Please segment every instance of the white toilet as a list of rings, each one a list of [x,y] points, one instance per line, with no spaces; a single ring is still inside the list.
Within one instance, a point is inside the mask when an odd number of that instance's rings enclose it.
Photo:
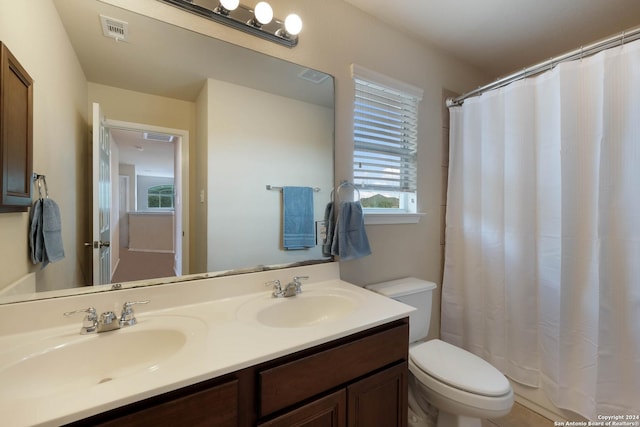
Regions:
[[[412,278],[405,278],[366,286],[366,288],[416,308],[410,315],[409,376],[409,427],[428,426],[434,406],[438,410],[437,427],[481,427],[481,418],[493,418],[503,416],[510,412],[514,399],[513,391],[506,377],[492,365],[475,355],[438,339],[421,341],[428,335],[432,304],[432,291],[437,287],[434,283]]]

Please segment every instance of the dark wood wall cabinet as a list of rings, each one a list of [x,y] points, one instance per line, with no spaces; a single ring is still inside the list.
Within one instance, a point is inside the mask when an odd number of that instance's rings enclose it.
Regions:
[[[0,204],[0,212],[26,212],[31,203],[33,144],[33,80],[5,45],[0,41],[0,165],[1,169],[0,180],[1,185]]]
[[[407,423],[407,394],[408,320],[404,319],[387,324],[231,374],[107,412],[72,424],[76,426],[175,426],[179,425],[225,427],[292,427],[405,427]]]

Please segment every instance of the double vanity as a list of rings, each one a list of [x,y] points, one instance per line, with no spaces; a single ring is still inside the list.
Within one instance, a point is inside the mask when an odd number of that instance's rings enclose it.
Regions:
[[[205,278],[183,283],[140,287],[3,305],[0,309],[0,408],[4,426],[59,425],[149,425],[288,426],[304,420],[329,425],[406,425],[408,328],[407,317],[413,308],[340,280],[338,262],[219,278]],[[113,311],[119,318],[125,302],[147,302],[128,306],[136,320],[102,333],[85,333],[88,319],[63,313],[95,307],[97,315]],[[301,284],[301,292],[289,297],[273,297],[279,292],[272,282],[280,279],[283,288],[296,276],[309,276]]]

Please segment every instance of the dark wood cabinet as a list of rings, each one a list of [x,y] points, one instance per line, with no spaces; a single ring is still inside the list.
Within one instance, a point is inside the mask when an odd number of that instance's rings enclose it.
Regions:
[[[275,367],[259,370],[259,383],[260,417],[264,417],[332,389],[346,384],[385,367],[407,359],[408,349],[408,326],[402,324],[338,344],[326,349],[306,355],[296,355],[292,360],[282,359],[275,361]]]
[[[346,391],[343,389],[311,402],[284,414],[270,421],[259,424],[259,427],[289,427],[293,426],[300,427],[346,427]]]
[[[407,425],[407,384],[408,366],[406,362],[395,366],[361,380],[347,387],[348,395],[348,427],[402,427]]]
[[[229,426],[250,427],[405,427],[407,423],[407,397],[408,319],[403,319],[286,356],[215,379],[119,408],[72,424],[76,426],[170,426],[179,425],[225,427]]]
[[[1,187],[0,200],[0,212],[13,212],[26,211],[31,203],[33,144],[33,83],[32,79],[5,45],[0,42],[0,165],[1,169],[0,180]]]
[[[407,425],[407,363],[404,362],[364,378],[338,391],[312,401],[294,409],[270,421],[259,424],[259,427],[372,427],[403,427]]]

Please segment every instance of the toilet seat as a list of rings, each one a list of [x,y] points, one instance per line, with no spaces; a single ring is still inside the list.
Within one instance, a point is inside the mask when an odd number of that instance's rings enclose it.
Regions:
[[[458,390],[478,395],[490,397],[498,397],[506,395],[511,391],[511,387],[505,376],[488,362],[469,352],[438,339],[434,339],[411,347],[409,351],[409,357],[414,366],[414,370],[418,370],[438,381]]]
[[[439,408],[442,411],[474,417],[483,418],[492,418],[506,415],[510,410],[513,404],[514,398],[513,391],[510,389],[505,395],[499,396],[486,396],[469,392],[455,388],[425,373],[412,362],[414,361],[409,360],[409,371],[419,385],[417,390],[410,390],[410,392],[424,394],[427,401]]]

